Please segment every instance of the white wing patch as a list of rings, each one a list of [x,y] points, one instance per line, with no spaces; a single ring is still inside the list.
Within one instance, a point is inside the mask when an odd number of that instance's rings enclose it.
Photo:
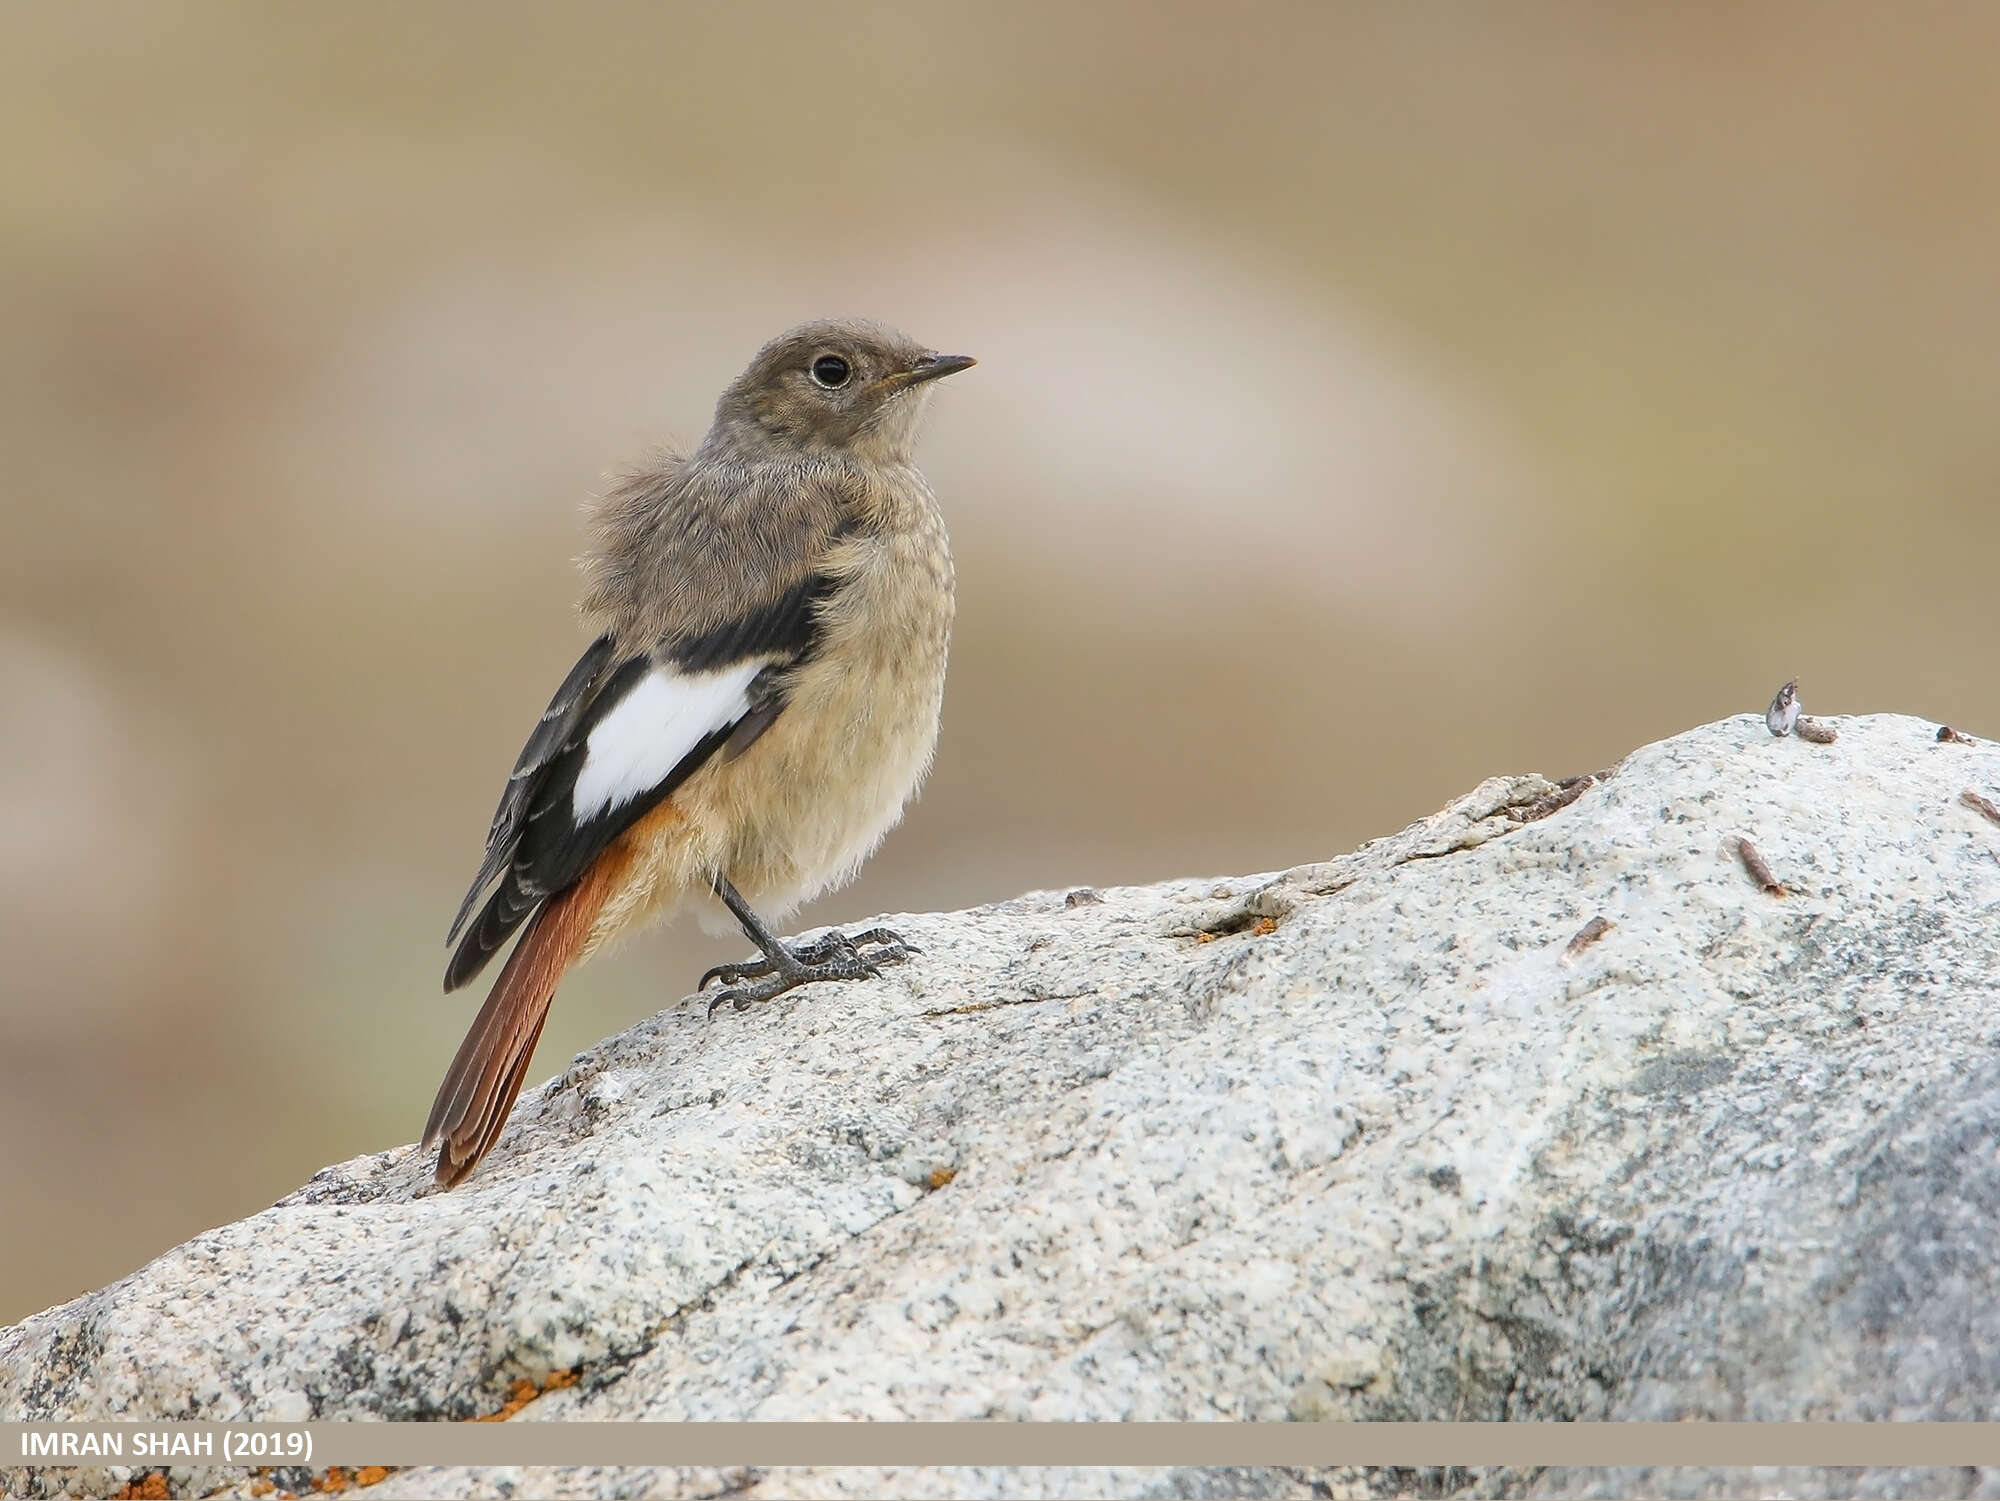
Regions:
[[[734,723],[748,712],[747,688],[765,664],[755,660],[712,672],[688,675],[663,666],[643,678],[588,735],[585,760],[573,787],[573,819],[579,825],[658,786],[703,738]]]

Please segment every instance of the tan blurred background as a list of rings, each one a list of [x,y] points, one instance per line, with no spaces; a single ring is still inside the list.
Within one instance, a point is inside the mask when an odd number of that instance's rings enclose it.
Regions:
[[[205,1226],[258,1209],[327,1162],[411,1139],[480,992],[441,997],[442,938],[518,742],[583,641],[572,612],[579,500],[656,441],[698,439],[717,391],[765,337],[811,314],[875,315],[983,363],[940,394],[925,454],[957,539],[962,600],[941,754],[926,796],[857,886],[808,910],[801,924],[984,900],[1039,886],[1276,868],[1391,830],[1494,772],[1591,770],[1650,739],[1763,702],[1793,672],[1811,712],[1904,710],[2000,734],[2000,297],[2000,8],[1475,7],[913,6],[8,6],[0,27],[0,1054],[0,1321],[87,1290]],[[572,979],[543,1038],[536,1074],[686,992],[703,965],[741,950],[688,927],[639,943]]]

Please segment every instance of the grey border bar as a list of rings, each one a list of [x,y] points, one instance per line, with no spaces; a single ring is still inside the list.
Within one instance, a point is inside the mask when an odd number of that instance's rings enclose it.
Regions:
[[[1653,1466],[1779,1467],[1967,1466],[2000,1464],[2000,1422],[1710,1423],[1299,1423],[723,1422],[689,1423],[512,1421],[491,1423],[330,1423],[299,1425],[182,1423],[0,1424],[0,1468],[221,1463],[225,1434],[310,1434],[310,1468],[431,1465],[862,1466],[1262,1466],[1534,1467]],[[125,1434],[125,1457],[56,1459],[22,1454],[22,1433]],[[133,1457],[133,1434],[210,1434],[213,1457],[167,1461]]]

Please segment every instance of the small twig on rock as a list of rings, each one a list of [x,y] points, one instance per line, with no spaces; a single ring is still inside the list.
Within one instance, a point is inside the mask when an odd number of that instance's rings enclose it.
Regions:
[[[1560,811],[1576,801],[1585,791],[1607,778],[1608,771],[1571,777],[1557,784],[1555,790],[1526,804],[1512,806],[1506,809],[1507,816],[1520,823],[1537,821]]]
[[[1961,800],[1965,805],[1979,812],[1997,825],[2000,825],[2000,805],[1977,791],[1968,789],[1962,793]]]
[[[1788,889],[1777,880],[1767,863],[1748,838],[1738,837],[1735,841],[1736,851],[1746,871],[1767,894],[1779,897],[1788,895]]]
[[[1569,962],[1613,929],[1616,925],[1601,914],[1591,918],[1572,938],[1567,945],[1562,958],[1564,962]]]

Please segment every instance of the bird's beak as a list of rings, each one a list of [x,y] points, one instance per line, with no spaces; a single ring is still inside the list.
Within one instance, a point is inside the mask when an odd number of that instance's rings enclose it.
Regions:
[[[929,353],[921,357],[911,369],[884,377],[878,384],[883,387],[892,389],[912,386],[942,378],[969,368],[977,363],[972,356]]]

